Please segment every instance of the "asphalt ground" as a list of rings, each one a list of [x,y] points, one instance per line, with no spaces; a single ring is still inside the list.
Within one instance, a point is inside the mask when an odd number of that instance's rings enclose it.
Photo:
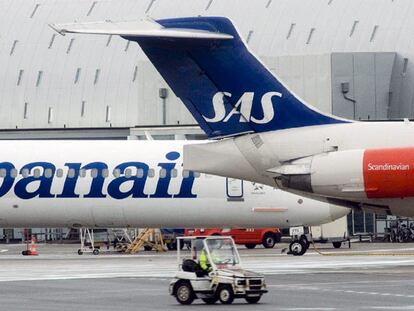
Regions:
[[[256,306],[248,305],[242,300],[236,300],[232,306],[219,305],[209,306],[197,301],[191,306],[181,306],[168,293],[168,285],[176,266],[175,253],[142,252],[136,255],[102,254],[97,256],[87,254],[80,256],[76,254],[77,245],[39,245],[39,256],[27,257],[20,256],[23,245],[0,245],[0,310],[207,310],[406,310],[414,310],[414,254],[414,244],[354,244],[351,250],[345,248],[338,251],[328,248],[322,251],[332,256],[322,256],[311,249],[305,256],[295,257],[280,253],[283,245],[271,250],[261,248],[252,250],[240,249],[242,260],[245,267],[265,274],[269,291]]]

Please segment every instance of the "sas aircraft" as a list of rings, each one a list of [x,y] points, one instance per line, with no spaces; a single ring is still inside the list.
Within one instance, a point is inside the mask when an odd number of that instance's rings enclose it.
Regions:
[[[137,42],[153,64],[175,93],[180,98],[208,136],[217,141],[204,144],[192,144],[184,147],[184,168],[196,171],[258,182],[312,198],[348,207],[368,209],[380,213],[414,217],[414,124],[407,120],[400,122],[356,122],[324,113],[306,103],[295,94],[254,55],[242,38],[231,20],[221,17],[195,17],[128,22],[105,22],[50,25],[60,33],[79,33],[119,35],[128,40]]]
[[[347,214],[349,209],[324,203],[301,197],[269,187],[250,182],[197,173],[183,169],[182,163],[183,145],[193,143],[188,141],[39,141],[0,141],[1,156],[0,169],[0,227],[7,227],[144,227],[272,227],[277,226],[283,228],[292,226],[313,225],[330,222]]]

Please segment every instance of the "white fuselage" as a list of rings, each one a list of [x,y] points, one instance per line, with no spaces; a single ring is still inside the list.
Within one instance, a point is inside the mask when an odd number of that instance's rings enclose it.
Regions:
[[[414,144],[414,124],[408,121],[403,122],[359,122],[330,125],[313,126],[245,135],[199,146],[193,145],[185,147],[184,158],[184,168],[208,173],[259,182],[318,199],[324,201],[328,200],[349,206],[357,206],[375,209],[402,216],[414,216],[414,184],[413,180],[414,159],[412,155]],[[203,161],[196,161],[196,157],[203,157]],[[207,158],[212,160],[205,164]]]
[[[95,227],[258,227],[287,227],[299,225],[314,225],[332,221],[347,214],[347,209],[297,196],[274,188],[253,183],[184,171],[182,167],[182,146],[193,142],[165,141],[1,141],[0,147],[0,227],[76,226]]]

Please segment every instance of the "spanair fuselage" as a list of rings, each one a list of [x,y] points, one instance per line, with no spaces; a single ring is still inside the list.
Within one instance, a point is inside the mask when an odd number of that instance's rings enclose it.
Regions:
[[[265,227],[273,226],[284,227],[328,222],[347,214],[346,209],[296,196],[267,186],[259,185],[255,183],[184,171],[182,167],[182,145],[192,142],[161,141],[1,141],[0,146],[0,227],[66,226],[107,227]]]

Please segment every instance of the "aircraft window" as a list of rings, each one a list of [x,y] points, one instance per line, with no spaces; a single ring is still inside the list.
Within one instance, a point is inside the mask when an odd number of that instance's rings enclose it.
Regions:
[[[172,178],[176,178],[178,176],[178,172],[177,169],[172,169],[171,172],[171,176]]]
[[[60,178],[63,176],[63,169],[59,168],[58,170],[57,168],[56,175],[59,179]]]
[[[160,178],[166,178],[167,174],[167,173],[166,169],[162,168],[160,171],[159,176],[160,174]]]
[[[137,78],[138,70],[138,66],[135,66],[133,76],[132,82],[135,82]],[[128,43],[130,42],[129,40]]]
[[[89,9],[87,13],[87,16],[90,16],[97,3],[97,1],[94,1]]]
[[[17,171],[14,167],[10,172],[10,176],[14,178],[17,177]]]
[[[115,176],[116,178],[120,176],[120,169],[114,169],[113,174],[114,178]]]
[[[25,169],[23,169],[21,173],[23,177],[28,177],[29,175],[29,171],[26,167]]]
[[[85,169],[81,169],[79,172],[79,176],[82,178],[86,177],[86,170]]]
[[[155,172],[154,169],[149,169],[148,172],[148,177],[153,178],[155,176]]]
[[[74,178],[75,176],[75,170],[72,168],[71,167],[68,171],[68,175],[67,173],[68,178]]]
[[[46,170],[45,168],[44,175],[46,178],[51,178],[53,174],[53,173],[52,169],[48,168]]]
[[[142,168],[138,168],[137,171],[137,175],[135,175],[139,178],[143,178],[144,174],[144,170]]]
[[[182,172],[183,178],[189,178],[190,176],[190,172],[187,170],[183,170]]]
[[[199,178],[201,175],[199,172],[193,172],[195,178]]]
[[[132,176],[132,170],[130,169],[126,169],[125,172],[125,177],[129,178],[130,177]]]
[[[25,102],[24,107],[24,117],[23,115],[24,119],[28,119],[28,104],[29,103]]]
[[[6,169],[0,169],[0,177],[4,178],[5,177],[7,173]]]
[[[86,102],[84,101],[82,101],[81,110],[81,117],[84,117],[85,115]]]
[[[39,178],[41,173],[40,174],[40,170],[41,169],[37,168],[33,170],[33,175],[35,178]]]
[[[96,178],[98,175],[98,170],[95,168],[91,170],[91,176],[92,178]]]
[[[102,177],[106,178],[107,177],[109,176],[109,170],[107,169],[103,169],[102,172]]]

